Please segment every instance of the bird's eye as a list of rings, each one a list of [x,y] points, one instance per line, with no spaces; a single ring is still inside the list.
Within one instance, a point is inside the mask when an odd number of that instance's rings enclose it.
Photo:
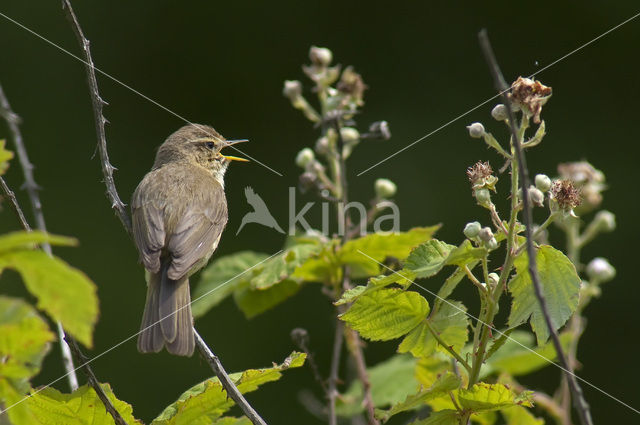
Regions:
[[[206,142],[205,145],[207,148],[213,150],[215,147],[215,143],[210,141],[208,142]]]

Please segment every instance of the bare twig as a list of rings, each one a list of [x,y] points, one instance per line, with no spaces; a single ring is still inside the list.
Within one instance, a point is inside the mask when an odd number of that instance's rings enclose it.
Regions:
[[[102,108],[106,103],[100,98],[93,62],[90,51],[90,42],[84,35],[69,0],[63,0],[62,5],[68,19],[82,49],[89,88],[92,101],[101,165],[108,197],[126,232],[131,236],[132,232],[131,219],[125,207],[118,194],[113,177],[114,168],[109,161],[104,124],[107,122],[102,113]],[[264,421],[244,398],[231,380],[218,359],[193,326],[193,331],[196,338],[196,344],[200,352],[210,365],[229,395],[238,405],[254,425],[267,425]]]
[[[95,391],[108,413],[112,416],[117,425],[127,425],[127,423],[111,402],[96,377],[93,373],[88,365],[89,360],[82,352],[76,340],[67,336],[71,349],[78,360],[83,365],[82,367],[87,377],[89,384]]]
[[[479,42],[494,81],[495,88],[502,96],[508,115],[522,186],[523,217],[525,226],[526,244],[529,264],[528,268],[535,294],[539,304],[559,360],[564,370],[573,398],[574,406],[583,425],[593,425],[589,406],[584,396],[582,389],[577,381],[561,345],[559,337],[552,322],[540,284],[536,263],[536,251],[533,243],[532,232],[533,222],[530,201],[528,195],[528,189],[530,183],[526,161],[516,127],[514,114],[506,93],[509,88],[505,81],[492,49],[486,30],[482,30],[479,34]]]
[[[28,232],[32,230],[31,229],[27,221],[21,208],[18,203],[14,193],[8,186],[5,181],[1,176],[0,179],[0,186],[6,197],[9,201],[11,206],[19,221],[24,230]]]
[[[43,232],[47,231],[41,204],[38,192],[39,188],[35,181],[33,174],[33,166],[30,161],[24,144],[19,126],[20,120],[19,116],[13,112],[7,97],[0,84],[0,113],[5,119],[11,133],[12,139],[23,173],[25,184],[30,201],[37,228]],[[61,355],[71,391],[75,391],[78,387],[78,382],[73,361],[69,347],[65,339],[65,332],[60,322],[57,322],[57,328],[58,338],[60,343]],[[52,250],[49,243],[45,242],[42,245],[43,250],[50,256],[52,256]],[[30,231],[29,227],[24,216],[20,219],[22,225],[25,230]]]
[[[329,404],[329,425],[337,425],[337,419],[335,407],[336,405],[336,400],[339,394],[337,390],[337,385],[342,347],[344,335],[344,324],[339,318],[336,322],[336,327],[333,346],[332,357],[330,365],[330,372],[328,380],[328,386],[327,395]]]
[[[298,347],[301,350],[307,355],[306,362],[309,366],[315,379],[322,389],[324,393],[328,396],[328,390],[327,385],[321,375],[313,354],[310,350],[309,345],[309,335],[307,330],[302,328],[296,328],[291,331],[291,338]]]
[[[241,407],[244,413],[251,421],[255,425],[266,425],[266,423],[250,405],[237,388],[224,369],[223,366],[218,358],[211,350],[199,334],[195,329],[193,329],[197,346],[201,354],[209,364],[225,389],[228,395],[237,405]]]

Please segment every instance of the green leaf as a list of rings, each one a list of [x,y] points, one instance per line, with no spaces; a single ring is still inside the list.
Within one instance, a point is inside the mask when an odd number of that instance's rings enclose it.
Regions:
[[[334,302],[334,305],[340,305],[347,304],[352,302],[363,293],[367,290],[367,286],[359,285],[343,292],[342,296],[338,301]]]
[[[348,241],[338,253],[338,259],[342,264],[349,265],[351,269],[352,278],[360,278],[378,275],[380,274],[380,267],[378,263],[383,261],[388,257],[393,257],[399,259],[404,259],[409,255],[412,249],[422,243],[426,242],[441,226],[437,226],[414,228],[406,232],[396,233],[380,233],[370,234],[360,238]]]
[[[457,301],[450,301],[442,304],[439,310],[435,311],[427,320],[432,328],[446,344],[458,352],[462,349],[468,338],[468,319],[466,313],[466,307],[461,303]],[[445,348],[440,346],[428,327],[426,323],[422,323],[407,335],[400,345],[398,351],[402,353],[407,352],[411,352],[414,356],[419,357],[429,356],[438,348],[443,352],[448,354]]]
[[[459,413],[455,410],[449,409],[436,412],[432,412],[428,418],[427,418],[412,422],[410,425],[458,425],[460,420]]]
[[[574,266],[568,258],[561,252],[548,245],[543,245],[538,248],[536,262],[542,291],[553,326],[556,330],[566,323],[578,306],[581,281]],[[534,291],[533,285],[528,270],[528,257],[524,251],[514,262],[518,273],[509,284],[509,289],[513,297],[511,310],[508,322],[510,327],[514,327],[530,319],[532,329],[536,333],[538,345],[542,345],[548,340],[549,332],[544,317]]]
[[[37,313],[35,309],[22,300],[4,296],[0,296],[0,360],[0,377],[13,380],[32,377],[39,372],[43,358],[49,350],[51,341],[55,340],[55,335],[50,331],[48,325]]]
[[[460,267],[463,267],[469,264],[482,259],[487,253],[486,247],[474,247],[469,240],[466,240],[459,246],[450,251],[449,255],[446,260],[446,265],[456,265]]]
[[[238,285],[249,281],[253,275],[254,271],[251,267],[260,268],[255,266],[269,257],[267,254],[250,251],[242,251],[234,254],[218,258],[205,268],[195,289],[191,297],[195,300],[192,305],[192,312],[194,317],[200,317],[222,301],[234,291]]]
[[[444,372],[451,369],[451,362],[448,357],[441,353],[437,352],[430,356],[419,358],[416,364],[415,372],[415,376],[421,386],[426,387],[432,386],[438,378]]]
[[[408,395],[413,393],[418,389],[419,385],[414,376],[414,370],[416,365],[416,361],[413,357],[405,355],[395,355],[387,360],[367,369],[371,387],[371,392],[372,398],[376,407],[388,406],[399,402],[405,399]],[[338,412],[341,416],[351,416],[363,411],[363,392],[361,380],[355,380],[346,393],[342,394],[339,399]]]
[[[234,401],[228,396],[217,378],[211,378],[194,386],[182,394],[177,401],[166,408],[157,418],[153,420],[152,425],[208,425],[219,418],[234,405]],[[282,376],[281,372],[287,369],[299,367],[303,365],[306,357],[305,353],[293,352],[282,364],[263,369],[250,369],[243,372],[231,374],[230,378],[242,394],[256,390],[260,385],[277,380]]]
[[[29,232],[25,231],[16,231],[0,236],[0,256],[3,252],[20,249],[33,249],[35,244],[39,244],[47,242],[51,245],[66,246],[77,246],[78,242],[76,239],[68,237],[53,235],[39,231],[33,231]]]
[[[376,417],[384,422],[388,421],[395,414],[420,407],[429,401],[447,394],[449,392],[458,389],[461,384],[460,378],[451,372],[445,372],[432,386],[427,389],[422,390],[415,394],[409,396],[403,401],[392,406],[392,408],[387,410],[376,410]]]
[[[466,275],[465,271],[461,268],[457,268],[455,272],[447,279],[438,292],[436,299],[434,302],[434,307],[439,308],[443,304],[443,300],[447,299]],[[473,262],[467,267],[471,270],[476,266],[478,262]]]
[[[445,264],[450,252],[456,247],[435,239],[432,239],[414,249],[405,262],[405,268],[413,272],[416,278],[426,278],[437,274]]]
[[[9,161],[13,158],[14,154],[10,151],[5,149],[6,140],[0,138],[0,175],[3,175],[9,167]]]
[[[353,329],[357,331],[365,338],[372,340],[390,340],[404,335],[419,325],[429,312],[429,305],[425,298],[416,292],[404,291],[397,289],[383,289],[360,296],[347,311],[339,317]]]
[[[108,425],[114,423],[113,419],[104,407],[93,388],[85,385],[70,394],[64,394],[53,388],[49,387],[33,392],[31,396],[23,402],[8,411],[10,418],[15,425],[52,424],[79,425]],[[108,384],[100,384],[108,397],[126,422],[131,425],[143,423],[133,418],[131,405],[116,398]],[[14,412],[20,405],[24,405],[22,412],[14,416]]]
[[[253,423],[245,416],[243,416],[239,418],[231,417],[224,417],[217,420],[210,425],[250,425]]]
[[[523,407],[519,406],[514,406],[501,410],[501,412],[507,425],[544,425],[545,421],[541,418],[537,418],[531,414],[529,410]]]
[[[265,289],[282,281],[290,277],[296,268],[304,264],[307,260],[320,252],[323,246],[315,244],[298,244],[273,257],[264,263],[257,274],[249,281],[253,289]]]
[[[339,240],[335,239],[323,244],[321,249],[317,255],[309,258],[305,262],[295,269],[291,277],[297,279],[304,281],[311,282],[329,283],[337,278],[341,272],[341,267],[335,254],[335,249],[339,244]]]
[[[505,338],[504,345],[498,350],[486,361],[485,368],[483,368],[483,377],[493,373],[507,373],[513,376],[525,375],[533,372],[551,364],[556,358],[556,352],[551,340],[541,347],[534,347],[534,337],[531,333],[522,331],[515,331],[510,334],[510,338]],[[559,338],[564,349],[568,348],[572,340],[572,335],[569,333],[562,333]],[[501,337],[494,345],[502,338]]]
[[[531,401],[531,392],[526,391],[518,395],[504,384],[489,384],[481,382],[476,384],[470,389],[461,388],[458,392],[458,402],[463,409],[467,409],[475,413],[480,412],[497,410],[516,405],[519,405],[531,407],[533,405]]]
[[[237,288],[234,294],[234,300],[240,309],[248,319],[250,319],[270,309],[297,293],[301,286],[298,282],[288,279],[286,279],[278,283],[265,289],[253,289],[247,285]]]
[[[42,251],[9,251],[0,255],[0,268],[4,266],[14,269],[20,273],[27,289],[38,299],[37,307],[49,314],[55,321],[60,321],[65,329],[86,346],[92,347],[92,333],[98,317],[98,301],[95,284],[82,272],[72,267],[57,257],[50,257]]]

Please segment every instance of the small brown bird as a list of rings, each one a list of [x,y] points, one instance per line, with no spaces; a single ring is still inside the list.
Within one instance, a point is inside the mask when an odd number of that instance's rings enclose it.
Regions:
[[[223,177],[231,160],[246,161],[246,159],[223,155],[219,152],[225,147],[244,141],[227,141],[210,126],[191,124],[181,128],[169,136],[158,150],[152,170],[145,176],[134,192],[131,204],[132,208],[134,240],[140,255],[140,259],[149,274],[147,296],[138,343],[138,351],[143,352],[158,352],[165,346],[171,354],[191,356],[195,345],[188,277],[205,265],[217,247],[228,218]]]

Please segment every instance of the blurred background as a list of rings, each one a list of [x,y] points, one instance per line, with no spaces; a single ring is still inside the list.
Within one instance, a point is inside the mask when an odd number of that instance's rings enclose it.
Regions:
[[[299,149],[313,144],[318,134],[281,94],[284,79],[299,79],[311,87],[301,70],[311,44],[332,48],[337,63],[354,65],[368,86],[363,113],[357,117],[361,130],[376,120],[388,120],[393,136],[390,141],[362,143],[349,160],[350,198],[367,202],[373,195],[373,181],[382,176],[397,182],[402,229],[445,222],[437,236],[451,243],[460,243],[464,223],[477,219],[488,224],[486,213],[472,199],[464,170],[478,160],[489,160],[499,169],[499,159],[478,140],[469,138],[464,125],[480,120],[501,141],[508,137],[504,126],[490,118],[491,101],[359,177],[355,175],[495,95],[477,40],[477,31],[486,26],[507,81],[532,74],[639,12],[637,1],[597,2],[416,2],[287,2],[188,2],[111,0],[73,3],[91,47],[96,66],[192,122],[209,123],[228,138],[250,138],[242,149],[283,176],[254,163],[233,165],[226,178],[230,220],[216,256],[247,249],[270,253],[280,250],[285,238],[271,229],[251,224],[235,237],[242,216],[250,210],[242,191],[251,184],[282,224],[288,217],[288,187],[296,185],[299,172],[293,161]],[[606,255],[619,274],[587,308],[588,327],[579,347],[580,376],[636,408],[640,407],[640,368],[635,360],[640,329],[636,308],[640,300],[637,272],[638,203],[637,168],[640,19],[636,19],[540,73],[537,77],[555,91],[543,112],[548,134],[543,143],[527,156],[531,172],[555,175],[557,162],[587,159],[606,174],[609,187],[602,206],[617,214],[618,231],[602,236],[584,252],[584,260]],[[82,64],[7,20],[0,17],[0,81],[15,111],[23,118],[22,130],[39,185],[49,231],[79,238],[80,248],[55,249],[57,254],[88,274],[97,284],[102,309],[90,355],[96,355],[138,331],[145,295],[144,275],[133,246],[108,205],[97,156],[93,117]],[[295,348],[288,335],[295,326],[307,328],[322,374],[327,374],[334,328],[333,309],[318,287],[311,284],[281,306],[248,321],[229,299],[195,323],[229,371],[268,366],[285,358]],[[120,195],[127,202],[140,179],[150,169],[157,146],[185,122],[118,84],[98,74],[101,96],[110,104],[105,109],[110,154]],[[185,389],[212,374],[202,359],[138,354],[133,339],[93,363],[99,379],[110,382],[119,398],[133,404],[135,416],[148,422]],[[297,400],[301,388],[322,396],[307,367],[287,372],[280,382],[269,384],[247,397],[269,423],[320,423]],[[0,11],[77,55],[80,51],[58,2],[4,1]],[[637,414],[589,386],[583,386],[597,423],[637,423]],[[555,389],[561,372],[549,367],[524,381],[533,389]],[[56,345],[35,383],[46,384],[63,373]],[[393,353],[398,342],[368,344],[365,351],[368,364],[376,364]],[[6,177],[25,209],[29,210],[19,165],[14,162]],[[5,273],[1,292],[26,296],[17,275]],[[5,207],[0,214],[0,233],[18,229],[13,214]],[[2,121],[0,138],[10,137]],[[298,205],[313,199],[300,196]],[[54,386],[67,391],[65,381]]]

